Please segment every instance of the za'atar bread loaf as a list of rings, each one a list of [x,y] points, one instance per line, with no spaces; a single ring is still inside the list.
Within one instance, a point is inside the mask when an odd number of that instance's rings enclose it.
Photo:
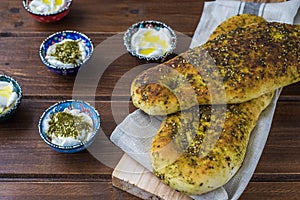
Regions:
[[[175,189],[182,192],[193,195],[199,195],[213,190],[227,183],[242,165],[246,152],[250,135],[257,122],[261,113],[269,104],[273,96],[273,91],[255,99],[239,104],[209,105],[195,106],[189,109],[169,115],[164,119],[153,141],[150,156],[154,173],[158,177],[165,183]],[[219,34],[211,34],[211,39],[225,31],[233,29],[237,26],[243,26],[263,20],[259,16],[242,15],[228,19],[219,26],[214,33]],[[248,21],[244,24],[240,24],[244,17]]]
[[[242,165],[247,148],[250,135],[255,125],[262,110],[270,103],[273,93],[269,93],[263,96],[241,104],[235,104],[208,106],[195,106],[187,110],[173,114],[167,116],[163,121],[158,132],[155,136],[152,144],[150,156],[154,174],[162,180],[166,184],[174,189],[187,194],[196,195],[202,194],[213,190],[227,183]]]
[[[217,36],[207,42],[203,45],[189,50],[163,63],[144,71],[135,78],[131,86],[131,93],[133,104],[145,112],[151,115],[165,115],[187,109],[195,105],[223,104],[228,103],[232,104],[244,102],[258,97],[275,89],[300,81],[300,26],[274,22],[261,22],[242,27],[240,27]]]

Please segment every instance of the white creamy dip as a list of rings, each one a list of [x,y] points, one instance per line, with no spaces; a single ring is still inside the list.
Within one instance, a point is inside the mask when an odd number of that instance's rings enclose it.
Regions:
[[[3,81],[0,81],[0,113],[1,113],[6,110],[5,109],[10,107],[16,101],[18,96],[16,92],[14,92],[13,85],[12,83]]]
[[[76,63],[79,64],[83,62],[86,58],[87,56],[86,51],[86,47],[83,40],[79,39],[77,40],[65,39],[60,42],[52,45],[47,49],[46,56],[46,60],[51,64],[58,67],[69,68],[73,68],[75,64],[71,63],[66,63],[59,60],[58,57],[52,55],[55,54],[57,50],[57,46],[72,41],[76,41],[78,45],[78,47],[77,47],[81,55],[79,59],[76,60]]]
[[[54,144],[62,146],[71,146],[80,144],[90,140],[91,134],[93,131],[93,122],[91,117],[77,109],[70,109],[66,108],[63,112],[71,114],[73,116],[80,117],[82,123],[86,123],[90,125],[91,126],[91,130],[85,130],[85,129],[80,132],[79,133],[76,137],[70,136],[69,136],[66,137],[59,134],[49,133],[48,134],[50,126],[49,123],[51,120],[50,116],[44,120],[44,124],[45,130],[47,134],[51,139],[51,142]]]
[[[161,28],[158,30],[151,28],[140,28],[137,32],[133,34],[131,41],[131,47],[136,50],[137,54],[148,57],[161,56],[171,49],[171,38],[172,38],[169,30],[165,28]]]
[[[33,0],[29,3],[29,7],[32,12],[43,14],[51,14],[56,12],[63,8],[64,4],[65,4],[65,0]]]

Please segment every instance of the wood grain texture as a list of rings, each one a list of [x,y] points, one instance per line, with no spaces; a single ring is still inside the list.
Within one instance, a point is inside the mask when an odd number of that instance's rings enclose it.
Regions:
[[[183,194],[172,189],[163,183],[153,174],[138,163],[129,156],[125,154],[120,161],[114,170],[112,176],[112,181],[113,185],[121,189],[137,196],[143,199],[155,199],[176,200],[191,200],[191,198]]]
[[[13,182],[0,182],[0,198],[3,199],[54,199],[62,200],[69,199],[80,200],[85,199],[92,200],[107,199],[112,199],[133,200],[132,196],[124,192],[120,193],[112,187],[110,182],[73,182],[54,182],[50,180],[50,182]]]
[[[41,199],[48,200],[64,200],[68,199],[81,200],[83,199],[92,200],[131,200],[141,199],[126,192],[119,190],[118,188],[112,187],[111,182],[95,182],[97,181],[87,182],[74,181],[72,182],[55,182],[50,180],[38,181],[40,182],[34,181],[30,182],[26,181],[22,182],[0,182],[0,198],[7,200],[14,200],[18,199],[22,200],[26,199],[31,200]]]
[[[24,32],[28,33],[33,32],[43,32],[48,31],[55,32],[63,29],[68,30],[73,30],[95,32],[107,32],[116,33],[124,31],[130,26],[138,21],[147,20],[152,20],[163,21],[176,30],[185,33],[193,33],[195,29],[203,8],[203,1],[192,1],[188,3],[184,1],[176,0],[171,2],[158,0],[148,1],[125,0],[121,2],[117,0],[96,0],[74,1],[71,6],[69,14],[62,20],[56,23],[48,24],[42,24],[33,20],[23,8],[21,1],[14,0],[12,1],[1,1],[0,6],[0,12],[1,20],[0,22],[1,32],[11,33],[20,32]]]
[[[291,200],[298,200],[300,195],[299,186],[300,188],[300,183],[298,182],[268,182],[250,182],[248,186],[245,191],[240,198],[240,200],[253,200],[251,199],[260,200],[282,200],[286,199]]]

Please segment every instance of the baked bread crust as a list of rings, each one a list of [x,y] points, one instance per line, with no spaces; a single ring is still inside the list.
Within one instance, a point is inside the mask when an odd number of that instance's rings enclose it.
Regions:
[[[164,63],[144,71],[135,78],[131,86],[131,91],[132,101],[134,105],[150,115],[165,115],[187,109],[195,105],[199,105],[221,104],[228,103],[232,104],[244,102],[258,97],[275,89],[300,81],[300,26],[286,24],[273,22],[261,22],[238,28],[223,34],[217,36],[203,45],[187,51]]]
[[[269,93],[245,103],[213,106],[195,106],[187,110],[170,115],[165,118],[153,141],[150,156],[154,174],[162,180],[166,184],[174,189],[187,194],[196,195],[202,194],[213,190],[223,185],[228,182],[241,166],[243,162],[249,140],[250,134],[255,126],[260,114],[271,101],[273,93]]]
[[[246,151],[250,135],[261,113],[270,102],[273,96],[273,91],[250,101],[239,104],[225,105],[201,106],[196,106],[184,111],[169,115],[164,119],[158,132],[153,141],[150,156],[154,173],[165,183],[175,189],[182,192],[193,195],[199,195],[213,190],[227,183],[242,165]],[[239,26],[244,26],[249,24],[263,21],[263,19],[257,16],[242,15],[230,18],[217,27],[215,33],[221,34],[225,31],[231,30]],[[248,17],[245,24],[240,23],[244,17]],[[211,39],[218,35],[213,33]]]
[[[265,22],[267,21],[263,18],[255,15],[249,14],[241,14],[239,15],[233,16],[229,18],[223,22],[219,25],[217,27],[210,36],[209,39],[210,40],[211,40],[222,34],[224,34],[230,31],[240,27],[245,27],[252,24],[256,24],[258,23]]]

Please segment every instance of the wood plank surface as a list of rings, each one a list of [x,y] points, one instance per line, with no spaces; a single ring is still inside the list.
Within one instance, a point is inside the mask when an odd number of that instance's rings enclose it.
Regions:
[[[300,183],[298,182],[250,182],[244,193],[241,196],[239,200],[299,200],[300,194]]]
[[[8,200],[13,199],[23,199],[56,199],[60,200],[69,199],[80,200],[84,199],[93,200],[112,199],[121,200],[136,200],[140,198],[131,195],[116,188],[112,187],[110,182],[36,182],[16,182],[0,183],[0,198]],[[240,198],[240,200],[282,200],[286,199],[291,200],[299,200],[299,189],[300,185],[299,182],[281,182],[275,183],[271,182],[250,182],[247,188]],[[266,193],[269,196],[266,198]],[[102,188],[108,188],[103,190]]]
[[[34,21],[23,8],[21,1],[13,0],[9,1],[0,1],[0,14],[1,18],[0,25],[2,33],[17,33],[48,32],[54,32],[64,30],[76,30],[86,32],[97,32],[116,33],[124,31],[130,26],[138,21],[151,20],[163,21],[176,30],[186,33],[193,33],[196,27],[203,8],[203,1],[194,1],[187,3],[184,1],[176,0],[170,1],[162,1],[158,0],[146,1],[127,0],[121,2],[117,0],[86,0],[82,1],[78,0],[73,1],[69,13],[65,18],[58,22],[49,24],[44,24]]]
[[[55,182],[50,180],[50,182],[38,182],[34,181],[30,182],[10,182],[6,183],[0,182],[0,198],[3,199],[35,199],[53,199],[62,200],[69,199],[80,200],[85,199],[89,200],[110,199],[120,199],[124,200],[133,199],[132,196],[127,193],[118,194],[117,190],[113,188],[110,182],[95,182],[97,181],[89,182]]]

